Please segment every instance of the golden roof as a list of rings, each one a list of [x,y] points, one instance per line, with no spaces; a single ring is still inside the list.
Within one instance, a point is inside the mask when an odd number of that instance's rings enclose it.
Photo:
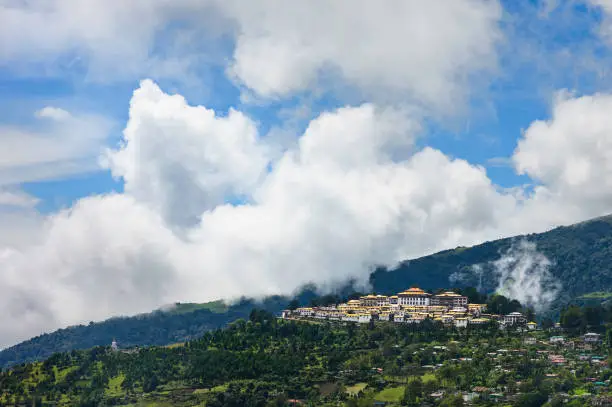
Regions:
[[[440,294],[438,294],[435,296],[442,297],[459,297],[460,295],[456,293],[448,291]]]
[[[423,294],[424,292],[425,291],[417,287],[412,287],[402,292],[401,294]]]

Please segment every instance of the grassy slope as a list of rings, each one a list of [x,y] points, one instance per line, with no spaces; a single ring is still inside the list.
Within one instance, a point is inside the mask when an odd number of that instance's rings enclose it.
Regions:
[[[166,312],[171,315],[177,315],[189,313],[200,310],[208,310],[214,313],[218,314],[227,312],[229,308],[225,302],[221,300],[214,301],[205,303],[178,303]]]

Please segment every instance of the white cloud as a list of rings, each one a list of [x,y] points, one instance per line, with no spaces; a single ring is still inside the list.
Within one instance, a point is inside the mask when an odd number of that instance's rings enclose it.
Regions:
[[[24,182],[51,179],[72,174],[99,169],[96,161],[109,135],[112,125],[110,121],[97,115],[83,114],[73,115],[60,108],[47,106],[34,114],[40,120],[27,126],[0,126],[0,185],[14,185]]]
[[[462,86],[473,73],[492,68],[496,62],[495,46],[501,36],[498,26],[501,16],[501,6],[495,1],[470,0],[421,2],[413,1],[394,1],[376,2],[364,0],[332,3],[316,0],[307,2],[262,1],[245,3],[237,1],[222,2],[224,9],[238,21],[237,43],[231,72],[243,83],[259,95],[266,97],[280,97],[309,89],[319,82],[321,74],[337,72],[349,85],[359,87],[366,95],[389,98],[389,94],[406,95],[430,105],[449,107],[464,90]]]
[[[612,13],[612,0],[586,0],[586,3],[599,8],[603,11],[604,17],[599,28],[601,36],[608,41],[612,41],[612,21],[611,17]]]
[[[30,63],[52,66],[58,64],[68,67],[75,64],[83,63],[90,68],[92,75],[106,77],[128,73],[134,75],[142,72],[142,67],[149,63],[148,49],[154,39],[155,31],[163,27],[163,6],[166,1],[158,1],[158,6],[148,7],[149,2],[138,0],[127,3],[114,0],[109,1],[87,0],[75,2],[70,0],[62,0],[19,2],[8,0],[1,0],[0,5],[0,59],[17,67]]]
[[[347,85],[357,89],[363,94],[380,98],[405,101],[407,96],[426,105],[451,109],[465,92],[471,76],[490,70],[496,65],[496,45],[501,36],[498,25],[502,12],[500,4],[494,0],[414,1],[391,1],[379,2],[366,0],[337,2],[312,1],[290,2],[267,0],[254,2],[210,0],[136,0],[128,2],[117,0],[60,0],[19,2],[0,0],[0,63],[19,72],[29,72],[43,66],[42,73],[86,70],[88,79],[103,81],[150,76],[185,80],[204,65],[231,63],[227,72],[261,98],[277,98],[308,90],[314,85],[333,90]],[[235,39],[235,49],[223,49],[228,37]],[[329,77],[341,79],[340,83]]]
[[[518,300],[521,304],[531,306],[537,311],[546,310],[555,299],[562,288],[562,284],[551,275],[550,268],[552,264],[546,256],[538,252],[534,243],[523,240],[512,247],[497,260],[492,263],[498,282],[497,292],[509,298]]]
[[[70,113],[63,109],[51,106],[47,106],[42,109],[36,112],[36,116],[40,118],[47,118],[58,121],[68,120],[72,117]]]
[[[533,122],[519,141],[513,159],[518,172],[529,176],[540,183],[536,188],[529,204],[537,213],[546,214],[545,207],[555,205],[555,211],[548,211],[547,219],[552,216],[563,218],[565,222],[579,221],[587,217],[602,215],[610,211],[612,197],[612,118],[609,113],[612,108],[612,94],[597,94],[589,96],[573,97],[562,91],[556,98],[550,120]]]
[[[234,196],[249,195],[264,174],[268,161],[266,148],[259,142],[257,129],[253,121],[239,112],[231,109],[226,117],[217,117],[214,111],[201,107],[190,107],[180,95],[168,96],[150,81],[144,81],[132,98],[129,123],[124,132],[124,148],[109,155],[109,164],[114,176],[123,177],[126,192],[160,211],[169,222],[184,225],[196,222],[199,215]]]
[[[28,207],[34,207],[39,201],[39,199],[16,189],[12,188],[0,188],[0,207],[5,206]]]
[[[373,264],[389,263],[463,242],[478,242],[491,232],[489,226],[514,203],[494,190],[483,169],[461,160],[451,160],[434,149],[413,152],[413,141],[420,128],[419,120],[406,111],[363,105],[327,113],[312,121],[296,146],[272,163],[274,169],[262,179],[256,174],[266,166],[267,141],[259,138],[251,120],[236,111],[222,118],[202,107],[189,107],[180,96],[168,96],[148,81],[133,96],[123,147],[110,155],[109,164],[113,172],[126,178],[126,194],[95,197],[82,200],[72,209],[47,218],[35,245],[7,249],[1,268],[9,277],[0,298],[12,301],[15,312],[7,314],[0,330],[1,343],[6,344],[42,329],[124,313],[144,312],[167,302],[288,292],[307,280],[329,285],[353,276],[363,278]],[[248,203],[236,206],[221,204],[217,194],[247,194]],[[201,215],[199,223],[182,223],[181,213]],[[28,311],[32,322],[15,323],[21,312]],[[32,304],[28,294],[35,295],[38,302]],[[25,281],[36,281],[31,287]]]

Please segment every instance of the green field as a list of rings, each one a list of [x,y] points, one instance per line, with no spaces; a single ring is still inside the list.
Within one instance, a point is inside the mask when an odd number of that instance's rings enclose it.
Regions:
[[[345,388],[346,393],[352,396],[356,396],[359,392],[363,390],[367,387],[367,383],[356,383],[355,385],[349,386]]]
[[[376,401],[380,401],[392,403],[399,403],[404,395],[404,387],[392,387],[383,390],[373,397]]]
[[[227,312],[228,308],[227,304],[221,300],[214,301],[205,303],[178,303],[173,307],[166,312],[174,315],[190,313],[199,310],[207,309],[215,313],[222,313]]]
[[[577,298],[582,299],[605,299],[612,298],[612,292],[593,292],[586,294],[579,297]]]

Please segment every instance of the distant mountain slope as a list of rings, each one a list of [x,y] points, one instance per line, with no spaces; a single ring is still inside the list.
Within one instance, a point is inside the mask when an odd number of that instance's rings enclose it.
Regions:
[[[185,341],[199,337],[205,332],[225,326],[229,322],[242,318],[248,318],[251,310],[256,307],[275,312],[286,307],[289,300],[283,297],[271,297],[260,303],[249,299],[229,307],[220,301],[201,304],[177,304],[169,308],[131,317],[112,318],[102,322],[70,327],[32,338],[0,352],[0,368],[31,361],[46,359],[54,353],[89,348],[96,346],[109,345],[115,338],[121,347],[129,347],[147,345],[164,345]]]
[[[395,269],[380,268],[371,274],[370,281],[375,292],[391,294],[415,284],[430,290],[452,286],[480,286],[483,292],[494,292],[499,282],[491,262],[497,260],[513,246],[524,240],[535,243],[537,251],[543,254],[551,261],[550,272],[562,285],[562,289],[553,303],[549,313],[556,314],[563,305],[573,301],[582,303],[586,300],[593,301],[612,292],[612,215],[565,227],[560,227],[544,233],[503,239],[486,243],[469,248],[462,247],[404,262]],[[277,313],[288,305],[289,299],[284,297],[272,297],[259,304],[251,300],[245,300],[236,305],[228,306],[219,301],[205,304],[181,304],[172,308],[134,317],[116,318],[86,326],[71,327],[36,337],[0,352],[0,368],[27,361],[44,359],[53,353],[109,344],[116,337],[121,346],[162,345],[188,340],[240,318],[246,318],[255,306]],[[299,297],[300,303],[305,305],[315,295],[311,287],[303,290]],[[352,290],[349,285],[340,291],[340,295],[346,295]],[[473,271],[474,265],[480,265],[482,272],[478,274]]]
[[[393,269],[378,268],[370,277],[370,282],[376,291],[382,293],[396,292],[397,288],[415,284],[427,289],[434,289],[444,286],[480,286],[483,292],[491,292],[495,290],[499,281],[493,262],[497,260],[512,247],[518,247],[523,240],[535,243],[537,252],[545,255],[552,263],[549,268],[550,273],[562,287],[552,305],[550,312],[556,313],[562,305],[576,298],[589,293],[600,292],[607,293],[612,291],[612,216],[607,216],[569,226],[559,227],[547,232],[497,240],[468,248],[461,247],[406,262]],[[481,273],[474,272],[474,265],[479,265]]]

